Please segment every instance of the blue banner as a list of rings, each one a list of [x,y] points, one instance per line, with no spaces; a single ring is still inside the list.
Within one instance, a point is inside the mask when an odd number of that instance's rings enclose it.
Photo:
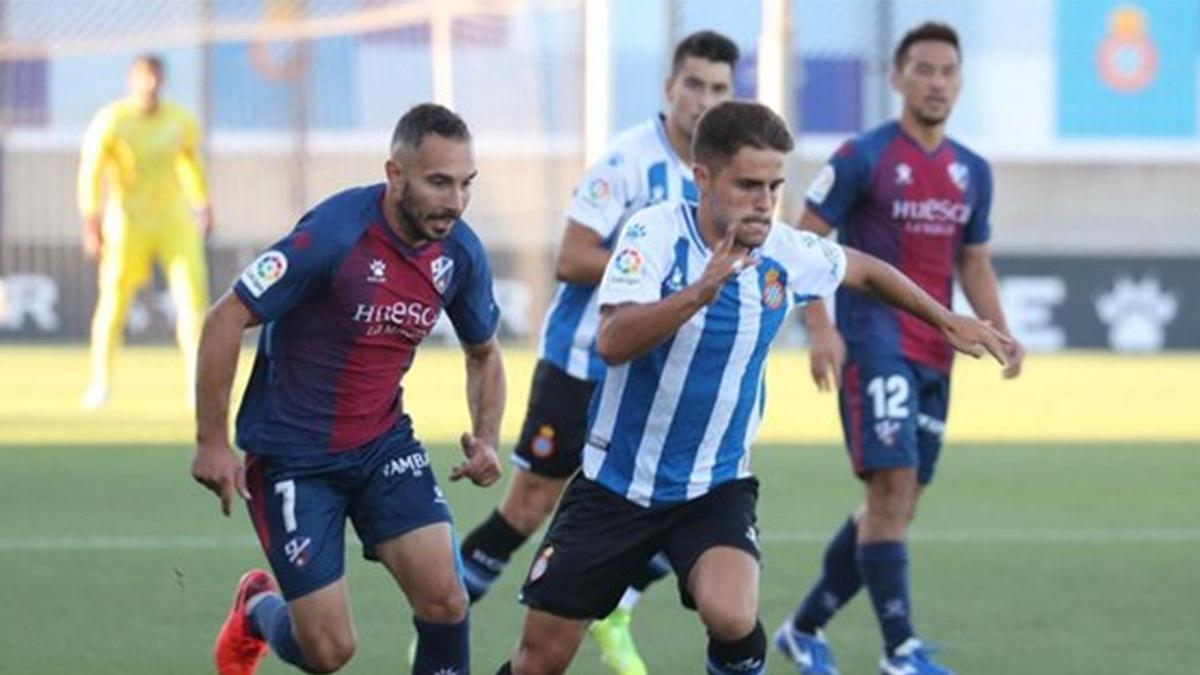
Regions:
[[[1190,137],[1196,135],[1197,101],[1197,60],[1200,55],[1200,0],[1143,0],[1136,2],[1112,0],[1057,0],[1057,73],[1058,133],[1064,137],[1106,137],[1121,138]]]

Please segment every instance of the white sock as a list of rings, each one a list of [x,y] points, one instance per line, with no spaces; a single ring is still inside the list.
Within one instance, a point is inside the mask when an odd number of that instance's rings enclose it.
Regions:
[[[631,587],[627,588],[619,603],[619,608],[630,612],[638,603],[643,593]]]

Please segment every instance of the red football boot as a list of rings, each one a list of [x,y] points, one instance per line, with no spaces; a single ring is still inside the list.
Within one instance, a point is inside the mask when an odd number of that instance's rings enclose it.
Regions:
[[[269,649],[265,640],[254,636],[250,630],[250,620],[246,613],[246,601],[259,593],[276,591],[276,586],[265,570],[257,569],[248,572],[241,577],[236,590],[233,604],[213,646],[213,653],[218,675],[254,675],[258,665]]]

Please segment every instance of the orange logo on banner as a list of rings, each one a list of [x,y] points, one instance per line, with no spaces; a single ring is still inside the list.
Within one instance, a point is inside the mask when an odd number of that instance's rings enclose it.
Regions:
[[[1124,93],[1133,93],[1145,88],[1151,83],[1157,71],[1158,60],[1157,51],[1148,33],[1148,22],[1144,11],[1137,6],[1123,5],[1115,8],[1108,16],[1109,32],[1098,48],[1096,56],[1099,73],[1103,81],[1114,90]]]

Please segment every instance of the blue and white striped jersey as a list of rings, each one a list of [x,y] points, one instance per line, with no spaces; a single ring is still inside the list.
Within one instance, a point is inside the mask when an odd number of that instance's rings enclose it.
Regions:
[[[729,279],[714,302],[692,316],[672,337],[645,356],[607,370],[601,389],[592,399],[583,463],[584,475],[643,507],[694,499],[725,482],[750,475],[748,450],[755,437],[765,404],[764,363],[768,348],[791,308],[832,292],[845,276],[845,252],[836,244],[776,221],[763,245],[755,253],[760,262]],[[633,214],[623,232],[598,291],[599,306],[655,302],[699,279],[711,255],[697,228],[695,205],[685,203],[663,203]]]
[[[605,156],[591,167],[577,185],[566,213],[568,218],[595,231],[610,251],[627,216],[642,208],[666,200],[695,200],[697,195],[691,168],[676,155],[667,138],[664,117],[659,115],[625,131],[612,141]],[[539,357],[547,360],[577,379],[597,380],[604,375],[604,365],[595,352],[594,339],[598,321],[598,310],[595,300],[595,286],[560,281],[544,321]]]

